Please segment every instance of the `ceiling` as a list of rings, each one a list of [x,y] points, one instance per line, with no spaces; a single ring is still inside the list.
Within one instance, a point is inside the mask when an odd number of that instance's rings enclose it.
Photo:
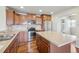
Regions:
[[[66,10],[72,8],[74,8],[74,6],[8,6],[8,7],[13,9],[17,11],[17,12],[28,13],[41,14],[55,14]],[[21,7],[22,7],[22,8],[21,9]]]

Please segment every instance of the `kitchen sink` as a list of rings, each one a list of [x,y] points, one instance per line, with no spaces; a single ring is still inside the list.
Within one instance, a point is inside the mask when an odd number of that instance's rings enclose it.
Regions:
[[[0,41],[9,40],[15,35],[13,34],[14,35],[7,34],[3,34],[5,35],[0,35]]]

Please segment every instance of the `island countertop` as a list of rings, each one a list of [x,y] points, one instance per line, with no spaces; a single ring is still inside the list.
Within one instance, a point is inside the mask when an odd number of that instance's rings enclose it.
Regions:
[[[0,41],[0,53],[3,53],[10,44],[12,42],[19,32],[11,32],[8,34],[14,34],[14,35],[11,39],[2,41]],[[6,33],[1,32],[0,35],[4,35]]]
[[[51,43],[57,46],[58,47],[60,47],[70,43],[75,41],[77,37],[73,35],[65,34],[55,32],[51,31],[46,31],[42,32],[36,32],[37,34],[41,36],[47,40]]]

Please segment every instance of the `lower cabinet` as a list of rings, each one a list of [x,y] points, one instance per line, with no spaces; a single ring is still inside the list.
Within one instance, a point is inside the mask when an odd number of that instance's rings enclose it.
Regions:
[[[16,53],[17,51],[18,43],[17,45],[18,40],[17,42],[18,38],[18,34],[14,39],[6,49],[4,52],[5,53]]]
[[[10,49],[10,53],[16,53],[17,51],[17,41],[15,41],[11,47]]]
[[[27,34],[26,32],[19,32],[12,42],[10,44],[6,49],[4,52],[5,53],[17,53],[19,51],[17,51],[20,46],[25,46],[27,44],[27,40],[26,35],[27,37],[26,33]],[[25,43],[25,44],[24,45],[24,43]]]
[[[71,51],[71,44],[70,43],[60,47],[58,47],[55,45],[51,43],[50,48],[50,52],[53,53],[70,53]]]
[[[46,53],[50,52],[50,46],[49,42],[45,39],[38,35],[36,37],[37,44],[37,48],[40,54],[41,53]]]
[[[46,39],[39,35],[36,36],[37,46],[39,53],[70,53],[71,52],[71,48],[70,50],[71,47],[71,44],[70,43],[60,47],[58,47],[50,42],[46,40]]]
[[[23,32],[19,32],[18,37],[19,35],[18,40],[18,45],[20,46],[26,44],[28,40],[27,35],[28,37],[27,32],[21,31]]]

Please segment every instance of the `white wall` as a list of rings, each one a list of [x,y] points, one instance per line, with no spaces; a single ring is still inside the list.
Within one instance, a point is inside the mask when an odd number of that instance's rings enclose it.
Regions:
[[[54,21],[52,18],[53,24],[53,29],[60,32],[61,28],[61,25],[59,24],[61,20],[59,19],[62,19],[64,17],[72,16],[72,19],[76,20],[78,22],[76,23],[79,24],[79,7],[76,7],[71,9],[65,10],[59,13],[54,15]],[[73,31],[74,33],[78,33],[79,31],[77,32],[75,32],[78,27],[79,29],[79,27],[77,24],[77,26]],[[73,16],[73,14],[74,14],[74,15]],[[53,16],[53,15],[52,14],[52,16]]]
[[[66,10],[63,11],[59,13],[54,15],[54,17],[59,18],[66,16],[69,16],[73,14],[78,14],[79,16],[79,7],[73,7],[73,8]]]
[[[58,19],[56,18],[52,20],[53,24],[52,25],[53,29],[52,27],[53,31],[60,32],[61,30],[61,23],[60,19]]]
[[[2,6],[0,6],[0,31],[6,30],[6,7]]]
[[[60,22],[58,20],[63,17],[73,16],[71,18],[71,19],[76,20],[76,27],[72,28],[71,29],[72,34],[76,35],[77,37],[76,43],[76,47],[79,48],[79,7],[77,7],[72,9],[66,10],[58,14],[54,15],[55,19],[54,17],[54,24],[53,22],[54,25],[54,29],[58,30],[58,28],[59,28],[60,31],[60,27],[62,26],[58,25],[59,27],[57,28],[57,24]],[[51,20],[53,21],[53,19]],[[68,24],[67,23],[67,25],[68,25]]]

